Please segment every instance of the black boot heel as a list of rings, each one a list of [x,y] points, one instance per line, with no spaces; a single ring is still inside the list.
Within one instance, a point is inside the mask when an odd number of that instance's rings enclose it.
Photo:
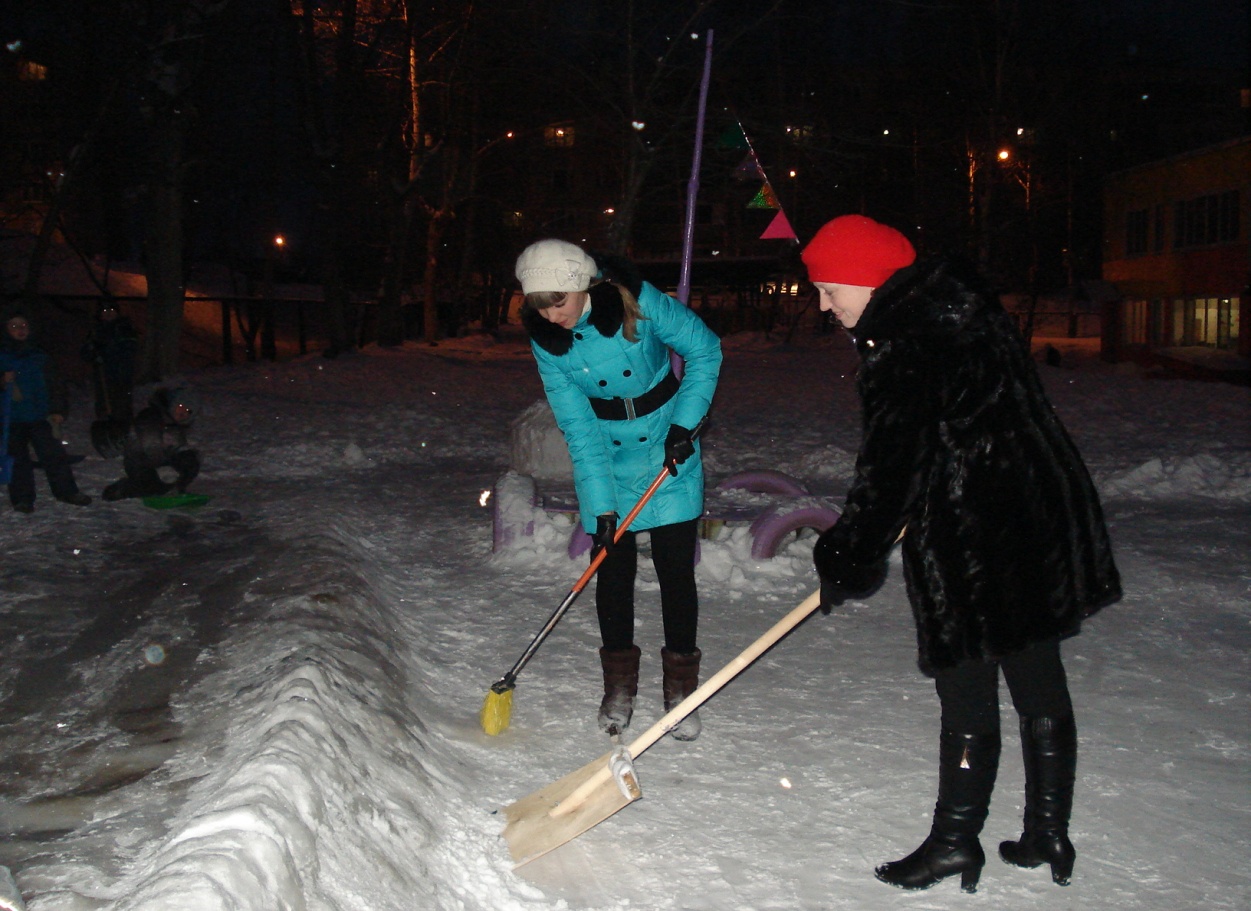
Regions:
[[[1039,867],[1044,863],[1049,864],[1053,880],[1057,885],[1066,886],[1070,884],[1075,858],[1075,850],[1067,837],[1044,837],[1036,836],[1024,837],[1019,841],[1005,841],[999,845],[999,855],[1004,862],[1018,867],[1031,869]]]
[[[1060,886],[1067,886],[1070,884],[1075,858],[1075,852],[1071,852],[1065,860],[1054,860],[1050,863],[1053,882]]]

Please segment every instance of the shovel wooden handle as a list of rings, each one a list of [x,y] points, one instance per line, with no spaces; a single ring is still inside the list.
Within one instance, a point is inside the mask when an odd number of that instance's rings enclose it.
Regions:
[[[817,608],[820,603],[820,591],[816,590],[735,658],[660,719],[627,747],[632,759],[636,758],[679,723],[782,638]],[[612,776],[611,767],[606,763],[601,771],[587,780],[549,812],[550,817],[559,817],[574,811],[598,788]]]

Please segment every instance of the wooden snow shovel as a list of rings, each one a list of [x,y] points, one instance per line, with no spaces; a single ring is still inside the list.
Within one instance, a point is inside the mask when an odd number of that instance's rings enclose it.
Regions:
[[[576,838],[643,795],[631,762],[635,759],[788,633],[820,605],[820,590],[809,596],[763,635],[629,745],[610,752],[554,783],[504,808],[507,823],[503,833],[517,868]]]

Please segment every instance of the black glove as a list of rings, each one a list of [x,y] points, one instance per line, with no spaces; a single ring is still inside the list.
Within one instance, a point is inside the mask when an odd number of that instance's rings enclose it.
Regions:
[[[820,608],[823,613],[828,615],[834,607],[841,605],[850,596],[846,589],[834,582],[821,578],[820,587]]]
[[[598,516],[596,530],[592,537],[593,547],[591,553],[591,559],[595,558],[600,550],[604,550],[606,555],[612,548],[616,534],[618,523],[618,517],[616,513],[611,513]]]
[[[820,535],[814,549],[814,564],[821,581],[821,608],[827,613],[833,607],[852,597],[863,597],[873,592],[884,582],[887,572],[886,560],[868,565],[860,563],[852,558],[846,539],[847,529],[837,524]]]
[[[670,475],[676,477],[678,473],[677,466],[688,460],[695,452],[694,442],[691,431],[676,424],[671,424],[665,442],[665,452],[664,465],[668,468]]]

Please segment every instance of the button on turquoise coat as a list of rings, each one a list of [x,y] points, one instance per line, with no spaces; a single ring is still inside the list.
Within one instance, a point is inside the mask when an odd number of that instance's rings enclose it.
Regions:
[[[567,351],[557,354],[566,340],[561,329],[561,344],[545,346],[532,336],[532,347],[548,401],[569,447],[582,526],[593,534],[598,515],[615,512],[623,518],[642,497],[663,466],[665,440],[670,423],[693,429],[709,410],[717,384],[722,358],[720,339],[686,306],[644,281],[637,295],[642,318],[636,322],[636,342],[625,339],[620,319],[604,315],[622,304],[615,285],[604,283],[591,290],[592,310],[574,327]],[[678,476],[667,478],[630,527],[636,531],[698,518],[703,513],[704,473],[698,440],[695,455],[679,466]],[[684,359],[682,382],[676,394],[658,410],[632,420],[600,420],[593,411],[589,398],[637,397],[651,389],[671,371],[670,350]],[[550,334],[560,327],[546,328],[531,318],[527,325]]]

